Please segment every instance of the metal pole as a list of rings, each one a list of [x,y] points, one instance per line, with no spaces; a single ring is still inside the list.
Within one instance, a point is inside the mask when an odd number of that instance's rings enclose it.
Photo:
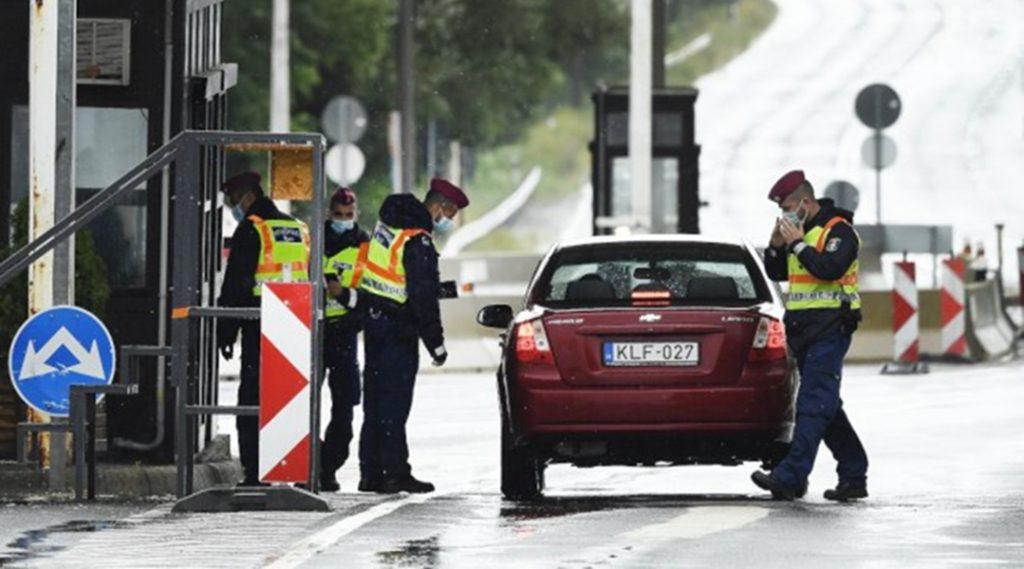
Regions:
[[[882,137],[882,131],[876,128],[874,137],[876,182],[876,223],[880,226],[882,223],[881,189],[881,185]]]
[[[388,146],[391,163],[391,167],[390,172],[392,193],[402,193],[403,169],[401,143],[401,113],[397,111],[393,111],[389,114],[388,131]]]
[[[323,258],[324,246],[323,226],[324,222],[324,209],[327,199],[325,188],[323,166],[323,152],[325,144],[322,139],[313,149],[313,185],[311,258],[317,261],[310,263],[312,290],[311,351],[310,390],[310,444],[311,454],[309,464],[308,486],[311,491],[318,492],[320,487],[320,393],[323,372],[322,357],[322,323],[324,300],[323,264],[319,260]]]
[[[652,60],[652,83],[654,88],[664,88],[666,84],[665,74],[666,74],[665,56],[667,24],[666,9],[666,0],[653,0],[653,29]]]
[[[29,156],[30,170],[28,183],[30,187],[28,241],[35,241],[55,224],[56,163],[57,156],[56,147],[59,47],[59,7],[56,1],[29,0],[30,11],[29,80]],[[29,317],[54,305],[54,254],[52,250],[30,266],[28,299]],[[39,437],[39,460],[44,469],[50,467],[50,435],[42,432]],[[45,423],[51,422],[49,416],[30,409],[27,414],[30,422]]]
[[[289,63],[290,57],[289,38],[290,16],[290,0],[273,0],[272,13],[272,33],[270,77],[271,84],[270,95],[270,131],[275,132],[290,132],[290,82]]]
[[[398,90],[401,113],[401,134],[400,138],[401,176],[400,192],[411,192],[415,184],[415,120],[414,97],[415,88],[414,73],[414,31],[415,17],[414,0],[399,0],[398,52],[399,66]]]
[[[652,42],[652,0],[632,0],[631,55],[629,103],[629,153],[631,169],[630,180],[635,228],[641,232],[648,232],[652,226],[651,148],[652,144],[651,129],[651,95],[652,75],[651,64]]]

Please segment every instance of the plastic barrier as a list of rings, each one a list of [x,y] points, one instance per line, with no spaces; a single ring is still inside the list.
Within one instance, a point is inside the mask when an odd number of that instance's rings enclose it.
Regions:
[[[881,370],[883,374],[905,374],[928,373],[928,366],[919,362],[920,340],[918,308],[918,293],[916,283],[916,271],[914,262],[895,262],[892,301],[893,343],[894,361],[886,364]]]
[[[312,286],[308,283],[266,283],[261,296],[261,321],[259,440],[259,477],[262,482],[307,482],[310,469],[311,443],[311,422],[310,375],[312,370],[311,355]]]
[[[990,280],[985,282],[968,284],[966,288],[967,304],[967,340],[973,357],[982,360],[994,359],[1008,354],[1012,351],[1014,344],[1014,331],[1003,310],[1003,302],[996,282]]]
[[[940,295],[941,348],[944,355],[958,357],[964,357],[967,351],[966,334],[966,320],[964,308],[965,302],[965,279],[966,269],[965,262],[961,259],[950,259],[942,262],[941,280],[942,284]]]
[[[918,294],[916,284],[916,270],[914,262],[896,262],[895,266],[892,299],[893,304],[894,360],[898,362],[913,363],[919,361],[919,332],[918,309]]]

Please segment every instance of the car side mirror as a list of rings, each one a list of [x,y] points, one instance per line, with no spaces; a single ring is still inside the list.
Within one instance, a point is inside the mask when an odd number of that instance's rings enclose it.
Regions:
[[[477,315],[477,322],[481,325],[486,327],[502,329],[507,328],[514,318],[513,310],[511,306],[505,305],[489,305],[482,308]]]

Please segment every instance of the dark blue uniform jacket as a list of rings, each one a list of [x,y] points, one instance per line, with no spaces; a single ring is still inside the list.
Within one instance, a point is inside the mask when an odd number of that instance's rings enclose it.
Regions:
[[[406,322],[412,332],[419,336],[430,354],[444,344],[444,334],[440,316],[439,303],[440,281],[438,265],[438,254],[429,233],[411,238],[404,248],[403,260],[406,276],[407,302],[403,305],[373,294],[360,295],[360,304],[365,298],[369,308],[377,309]],[[387,197],[381,206],[378,219],[387,226],[402,229],[422,229],[428,232],[433,230],[433,220],[423,203],[411,194],[395,194]]]
[[[839,223],[829,231],[824,249],[819,252],[813,247],[805,247],[798,256],[801,263],[813,276],[825,280],[835,280],[843,276],[859,255],[859,242],[853,227],[853,213],[835,206],[832,199],[819,199],[821,208],[817,215],[805,222],[804,227],[805,233],[818,226],[824,227],[835,216],[843,217],[848,223]],[[787,334],[791,349],[800,352],[813,338],[819,338],[837,328],[849,333],[854,332],[861,318],[860,311],[845,306],[839,309],[819,309],[787,311],[785,318]],[[785,246],[776,248],[769,246],[765,251],[765,266],[770,278],[776,281],[788,281],[787,257],[792,248]]]

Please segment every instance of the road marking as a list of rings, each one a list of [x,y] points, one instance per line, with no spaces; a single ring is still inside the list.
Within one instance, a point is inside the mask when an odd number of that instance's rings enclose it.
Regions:
[[[668,521],[638,528],[624,534],[627,538],[652,539],[667,539],[674,538],[693,539],[716,533],[737,529],[765,518],[769,512],[767,508],[751,506],[732,506],[712,507],[694,507],[685,513]]]
[[[386,516],[407,505],[424,503],[438,494],[416,494],[402,499],[394,500],[379,504],[355,515],[344,518],[322,530],[302,540],[290,548],[283,554],[275,559],[268,560],[264,566],[273,569],[291,569],[297,567],[333,546],[343,538],[364,526],[382,517]]]

